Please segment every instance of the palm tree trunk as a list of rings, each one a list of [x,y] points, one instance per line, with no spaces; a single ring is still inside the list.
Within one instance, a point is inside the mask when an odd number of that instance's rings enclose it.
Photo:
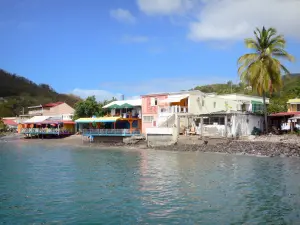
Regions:
[[[266,135],[268,132],[268,127],[267,112],[266,98],[266,94],[267,93],[263,92],[263,98],[264,112],[265,127],[265,129]]]

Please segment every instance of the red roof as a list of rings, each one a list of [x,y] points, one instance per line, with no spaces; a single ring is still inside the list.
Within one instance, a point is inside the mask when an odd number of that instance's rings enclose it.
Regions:
[[[65,102],[56,102],[54,103],[48,103],[41,106],[45,107],[54,107],[64,103]]]
[[[10,126],[17,126],[18,125],[14,120],[8,119],[3,119],[4,124]]]
[[[272,116],[280,116],[278,117],[282,116],[280,117],[285,116],[289,116],[300,115],[300,112],[278,112],[280,113],[276,113],[269,115]]]

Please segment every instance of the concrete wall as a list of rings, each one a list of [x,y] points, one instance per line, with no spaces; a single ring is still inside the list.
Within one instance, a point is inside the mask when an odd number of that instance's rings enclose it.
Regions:
[[[240,110],[240,105],[238,102],[218,97],[217,95],[216,97],[210,96],[205,96],[202,94],[191,94],[189,97],[189,110],[188,108],[189,113],[198,114],[204,114],[216,112],[220,111],[233,110]],[[204,105],[201,104],[204,102]]]
[[[225,125],[203,125],[203,134],[204,136],[217,137],[225,137],[226,135],[225,129],[227,129],[227,133],[227,137],[249,136],[253,130],[254,126],[262,130],[263,128],[263,116],[250,115],[242,114],[231,115],[230,121],[227,125],[227,128],[226,127]],[[201,124],[197,129],[197,133],[201,135]]]
[[[123,142],[123,138],[125,137],[118,137],[120,136],[112,137],[113,136],[109,137],[95,136],[94,137],[94,142],[97,143],[104,143],[102,142],[109,143],[121,143]]]
[[[177,129],[175,128],[148,128],[146,132],[147,142],[148,146],[154,147],[163,146],[173,145],[173,144],[177,143],[178,138]]]

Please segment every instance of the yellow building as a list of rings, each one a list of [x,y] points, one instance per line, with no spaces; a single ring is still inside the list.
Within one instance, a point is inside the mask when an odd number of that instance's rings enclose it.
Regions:
[[[300,112],[300,98],[295,98],[297,99],[289,99],[289,101],[287,103],[288,112]]]

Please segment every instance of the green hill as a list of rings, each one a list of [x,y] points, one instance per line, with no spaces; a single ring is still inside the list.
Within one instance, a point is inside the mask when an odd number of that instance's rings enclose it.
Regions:
[[[282,76],[283,84],[282,90],[278,93],[273,93],[269,96],[270,98],[270,103],[268,107],[269,113],[281,112],[287,110],[286,102],[290,99],[300,97],[300,74],[292,74],[288,76]],[[214,84],[208,85],[198,86],[193,89],[198,90],[207,93],[227,94],[234,93],[257,95],[256,91],[251,91],[245,87],[242,83],[237,84],[233,84],[230,80],[228,83],[222,84]]]
[[[43,104],[51,102],[56,102],[58,101],[65,102],[73,107],[75,103],[82,99],[78,97],[73,95],[65,94],[59,94],[47,84],[37,84],[21,76],[9,73],[1,69],[0,70],[0,117],[13,116],[19,115],[22,111],[24,106],[25,112],[28,106]]]

